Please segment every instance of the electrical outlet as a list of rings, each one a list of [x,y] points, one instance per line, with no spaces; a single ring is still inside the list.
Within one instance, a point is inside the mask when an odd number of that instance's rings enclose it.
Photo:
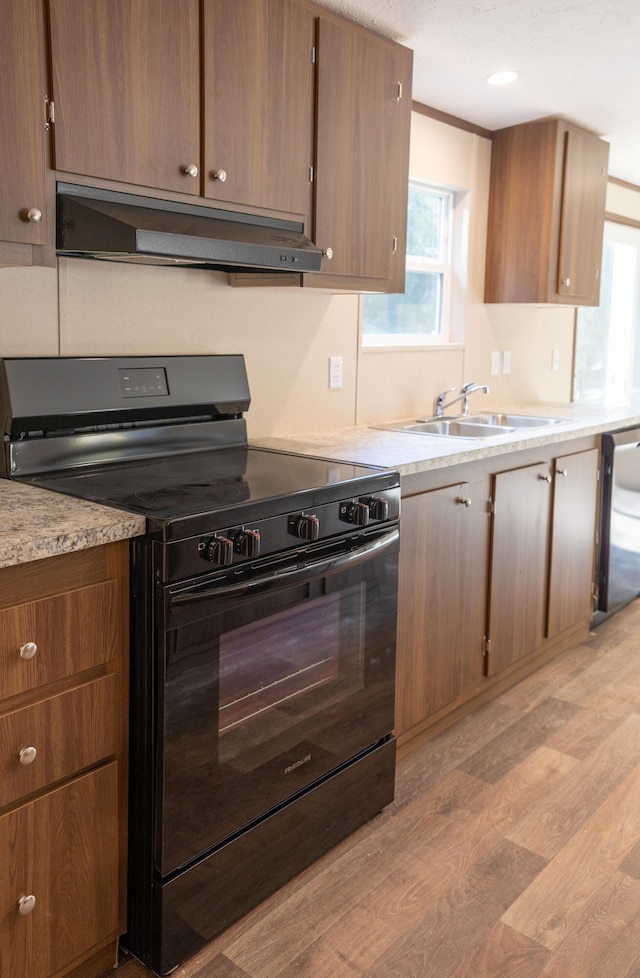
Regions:
[[[500,373],[500,351],[491,351],[491,365],[490,372],[492,376],[498,376]]]
[[[552,372],[558,372],[560,368],[560,349],[552,349],[552,361],[551,368]]]
[[[502,358],[503,374],[508,375],[511,371],[511,351],[503,351]]]
[[[343,360],[342,356],[329,356],[329,389],[335,390],[342,388],[343,382]]]

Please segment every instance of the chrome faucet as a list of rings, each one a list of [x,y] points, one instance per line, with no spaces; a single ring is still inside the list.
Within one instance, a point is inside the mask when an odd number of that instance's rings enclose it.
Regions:
[[[444,412],[445,406],[449,408],[460,401],[462,401],[462,416],[467,416],[469,411],[469,396],[476,391],[481,390],[486,393],[490,392],[488,385],[478,385],[472,382],[468,382],[461,387],[459,395],[455,398],[445,405],[445,401],[448,394],[457,391],[456,386],[438,394],[435,401],[435,417],[442,417]]]

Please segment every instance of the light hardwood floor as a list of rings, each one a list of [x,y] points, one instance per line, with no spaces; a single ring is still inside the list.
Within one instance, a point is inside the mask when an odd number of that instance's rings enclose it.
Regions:
[[[387,809],[173,973],[184,978],[640,978],[640,600],[600,626],[591,637],[420,748],[399,765],[395,802]],[[148,978],[152,974],[134,960],[125,958],[115,978]]]

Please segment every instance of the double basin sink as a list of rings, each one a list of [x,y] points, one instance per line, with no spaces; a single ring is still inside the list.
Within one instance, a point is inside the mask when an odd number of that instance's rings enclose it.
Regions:
[[[518,429],[537,428],[560,424],[565,419],[506,413],[485,413],[454,417],[435,417],[430,419],[382,424],[375,427],[410,433],[419,433],[431,435],[464,438],[483,438],[512,433]]]

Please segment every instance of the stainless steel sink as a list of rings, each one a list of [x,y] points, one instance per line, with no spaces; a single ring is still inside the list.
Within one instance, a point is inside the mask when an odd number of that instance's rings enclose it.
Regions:
[[[478,423],[484,425],[501,426],[505,426],[513,428],[528,427],[542,427],[562,423],[563,419],[530,415],[525,415],[506,413],[487,413],[485,414],[476,414],[467,416],[465,420],[468,423]]]
[[[471,439],[480,439],[511,433],[521,428],[529,429],[546,427],[561,423],[565,419],[531,415],[494,412],[473,415],[400,421],[375,425],[375,427],[402,432]]]
[[[485,438],[507,433],[514,432],[514,427],[472,422],[466,420],[437,420],[393,423],[376,426],[382,428],[411,433],[419,433],[431,435],[464,438]]]

